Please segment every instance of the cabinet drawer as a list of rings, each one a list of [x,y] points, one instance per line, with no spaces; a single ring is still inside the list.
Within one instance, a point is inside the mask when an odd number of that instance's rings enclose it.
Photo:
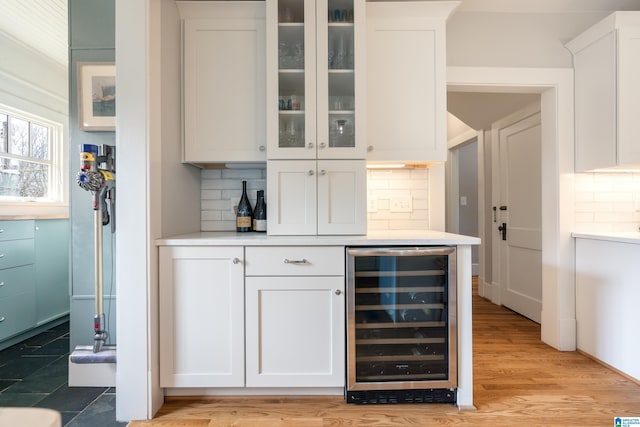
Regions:
[[[28,265],[0,270],[0,299],[9,298],[26,291],[33,291],[35,288],[35,264]]]
[[[246,256],[245,275],[250,276],[344,276],[344,247],[340,246],[278,246],[276,247],[246,247]]]
[[[22,293],[9,298],[4,298],[0,299],[0,340],[7,338],[32,328],[36,326],[36,310],[35,293],[33,291]]]
[[[26,239],[34,237],[34,220],[17,220],[15,221],[0,221],[0,241],[19,239]]]
[[[0,241],[0,269],[15,267],[23,265],[33,264],[35,258],[34,239],[26,239],[6,241]]]

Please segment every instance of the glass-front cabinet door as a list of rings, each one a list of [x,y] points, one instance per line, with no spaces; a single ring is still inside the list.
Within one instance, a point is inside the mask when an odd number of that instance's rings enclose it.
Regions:
[[[364,103],[359,94],[364,85],[363,63],[357,50],[362,48],[364,36],[364,0],[267,0],[267,119],[268,159],[359,159],[364,158],[364,144],[357,142],[363,138],[359,107]]]

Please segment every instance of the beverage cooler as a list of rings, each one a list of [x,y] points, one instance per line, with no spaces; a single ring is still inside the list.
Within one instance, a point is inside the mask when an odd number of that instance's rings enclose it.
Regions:
[[[346,400],[350,403],[417,403],[440,402],[455,403],[457,379],[456,306],[456,248],[448,246],[432,247],[347,247],[347,373]]]

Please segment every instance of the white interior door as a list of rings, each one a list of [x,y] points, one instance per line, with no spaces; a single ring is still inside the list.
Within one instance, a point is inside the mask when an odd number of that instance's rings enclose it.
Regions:
[[[541,322],[542,296],[541,178],[541,133],[540,114],[538,113],[499,129],[500,204],[499,209],[499,227],[501,262],[501,304],[537,322]]]

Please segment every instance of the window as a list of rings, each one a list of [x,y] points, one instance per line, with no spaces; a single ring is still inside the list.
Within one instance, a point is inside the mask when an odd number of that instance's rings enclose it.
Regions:
[[[59,151],[58,142],[61,138],[61,126],[40,118],[14,112],[0,105],[0,202],[15,201],[34,201],[45,202],[58,201],[61,193],[60,180],[55,177],[59,172],[55,156]]]

